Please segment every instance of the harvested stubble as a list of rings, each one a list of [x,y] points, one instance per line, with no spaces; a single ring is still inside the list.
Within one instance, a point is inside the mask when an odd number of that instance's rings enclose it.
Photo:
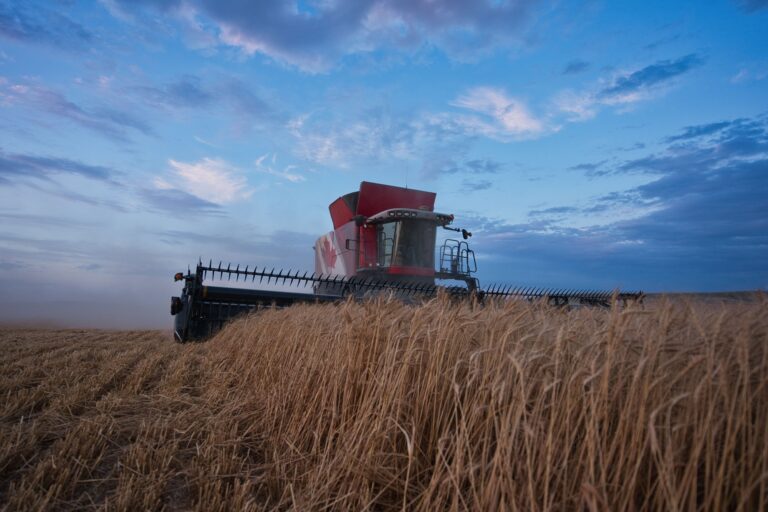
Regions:
[[[380,299],[361,304],[299,306],[279,311],[263,311],[236,321],[208,343],[179,346],[160,333],[5,331],[0,334],[4,368],[0,389],[5,400],[0,418],[0,496],[8,509],[63,508],[230,510],[234,509],[615,510],[766,510],[768,499],[768,306],[764,300],[745,304],[660,303],[648,308],[558,310],[516,302],[475,307],[442,299],[417,307]]]

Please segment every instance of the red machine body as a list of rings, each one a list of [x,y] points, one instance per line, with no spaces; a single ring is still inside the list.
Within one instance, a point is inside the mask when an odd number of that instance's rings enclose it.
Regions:
[[[453,215],[434,213],[436,193],[362,181],[359,191],[346,194],[332,202],[329,207],[334,229],[317,240],[315,247],[315,270],[318,274],[350,277],[354,276],[369,277],[394,281],[403,279],[434,282],[436,276],[435,265],[436,231],[437,226],[446,226],[453,221]]]

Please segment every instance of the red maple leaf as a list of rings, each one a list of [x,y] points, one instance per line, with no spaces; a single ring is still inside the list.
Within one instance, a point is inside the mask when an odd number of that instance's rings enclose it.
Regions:
[[[329,270],[334,269],[337,258],[336,252],[332,244],[330,242],[328,237],[323,242],[321,250],[324,260]]]

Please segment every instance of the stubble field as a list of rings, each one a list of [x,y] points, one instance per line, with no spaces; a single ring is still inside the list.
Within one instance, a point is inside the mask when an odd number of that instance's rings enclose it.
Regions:
[[[768,506],[768,302],[760,297],[749,303],[723,304],[682,301],[604,310],[590,309],[562,310],[516,302],[475,307],[437,299],[418,308],[380,299],[361,304],[311,305],[258,313],[236,321],[209,342],[179,346],[166,332],[0,329],[0,508],[11,510],[61,509],[334,510],[583,510],[766,510]]]

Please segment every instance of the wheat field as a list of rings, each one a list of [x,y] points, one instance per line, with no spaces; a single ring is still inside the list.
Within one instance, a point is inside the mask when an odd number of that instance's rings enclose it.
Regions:
[[[560,310],[529,303],[453,304],[444,297],[416,307],[381,298],[360,304],[310,305],[263,311],[238,319],[206,343],[179,345],[166,332],[1,329],[0,502],[4,510],[518,510],[766,510],[768,506],[768,301],[761,297],[749,303],[722,304],[675,301],[621,308]]]

